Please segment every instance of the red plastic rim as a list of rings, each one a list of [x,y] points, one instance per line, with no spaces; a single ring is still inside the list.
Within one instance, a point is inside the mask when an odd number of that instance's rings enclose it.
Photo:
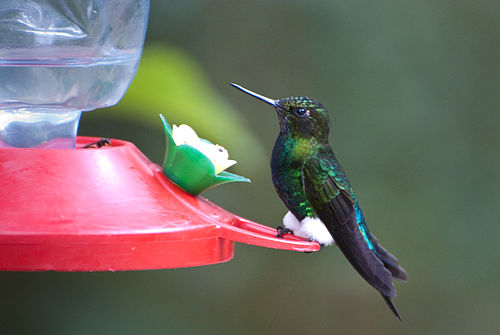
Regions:
[[[308,242],[294,236],[281,239],[275,237],[275,230],[237,216],[213,204],[204,198],[189,195],[167,179],[159,166],[151,162],[131,143],[119,140],[112,140],[112,146],[93,149],[0,149],[0,270],[21,271],[106,271],[152,269],[197,266],[229,261],[233,257],[234,241],[272,248],[301,251],[318,251],[320,246],[315,242]],[[99,139],[79,136],[77,143],[79,148]]]

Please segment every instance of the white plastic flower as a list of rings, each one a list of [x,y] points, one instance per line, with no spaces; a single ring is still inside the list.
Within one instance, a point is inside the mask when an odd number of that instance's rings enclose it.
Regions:
[[[200,139],[194,130],[189,126],[185,124],[181,124],[180,126],[173,125],[172,132],[172,137],[176,145],[183,145],[183,144],[191,146],[198,150],[211,160],[215,168],[215,173],[218,174],[238,162],[234,160],[229,160],[228,151],[222,146],[215,144],[215,145],[204,139]]]

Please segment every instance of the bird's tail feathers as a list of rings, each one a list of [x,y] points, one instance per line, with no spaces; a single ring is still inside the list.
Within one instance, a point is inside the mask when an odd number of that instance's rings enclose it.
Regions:
[[[377,252],[377,256],[383,263],[385,268],[387,268],[391,273],[393,278],[402,281],[407,281],[407,275],[404,269],[400,266],[396,257],[390,253],[381,245],[377,241],[375,237],[371,235],[373,243]]]
[[[397,309],[392,301],[391,297],[381,294],[384,299],[391,310],[396,317],[401,321],[402,321],[401,317]]]

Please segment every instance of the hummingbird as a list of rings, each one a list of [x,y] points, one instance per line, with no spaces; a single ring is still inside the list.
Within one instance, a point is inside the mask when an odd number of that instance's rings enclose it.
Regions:
[[[329,115],[327,109],[315,99],[303,96],[295,96],[274,100],[251,91],[239,85],[231,83],[233,87],[274,107],[279,119],[280,131],[272,151],[271,170],[273,183],[279,196],[289,211],[283,218],[283,227],[277,226],[277,236],[281,237],[288,232],[309,240],[318,242],[322,247],[335,243],[357,272],[373,287],[380,293],[395,316],[402,320],[392,300],[396,295],[396,290],[392,282],[392,278],[407,281],[407,275],[394,256],[383,248],[369,230],[357,199],[351,186],[329,143]]]

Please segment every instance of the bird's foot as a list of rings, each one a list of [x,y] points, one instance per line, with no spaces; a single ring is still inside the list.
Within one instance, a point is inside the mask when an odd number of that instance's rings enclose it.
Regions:
[[[293,231],[288,228],[285,228],[281,226],[277,226],[276,229],[277,232],[276,237],[281,238],[283,238],[283,235],[286,234],[294,234]]]
[[[83,148],[100,148],[104,146],[109,146],[111,145],[111,141],[110,138],[101,138],[100,140],[90,143],[82,147]]]

